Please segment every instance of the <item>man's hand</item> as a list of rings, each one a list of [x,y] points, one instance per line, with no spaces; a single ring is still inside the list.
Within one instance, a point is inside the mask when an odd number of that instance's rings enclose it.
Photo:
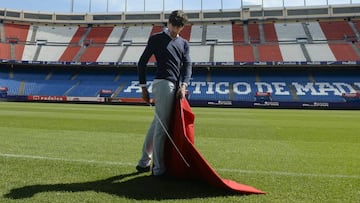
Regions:
[[[144,101],[148,104],[150,104],[150,100],[149,93],[147,87],[142,87],[142,97]]]
[[[186,92],[186,85],[184,84],[182,84],[177,93],[177,97],[181,99],[184,98],[185,98]]]

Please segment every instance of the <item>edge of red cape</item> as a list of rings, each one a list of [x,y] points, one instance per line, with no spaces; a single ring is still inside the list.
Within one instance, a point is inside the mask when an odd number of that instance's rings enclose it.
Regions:
[[[187,100],[186,99],[176,100],[171,127],[171,133],[172,139],[179,151],[179,153],[168,138],[165,150],[166,157],[165,161],[168,172],[171,176],[182,179],[199,179],[204,181],[213,186],[245,194],[265,194],[265,192],[244,184],[238,183],[232,180],[221,178],[196,148],[194,144],[194,121],[195,117]]]

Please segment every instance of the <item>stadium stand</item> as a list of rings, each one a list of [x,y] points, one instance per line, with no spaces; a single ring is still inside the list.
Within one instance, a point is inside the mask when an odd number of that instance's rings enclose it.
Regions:
[[[286,61],[306,61],[306,57],[305,57],[300,44],[280,44],[279,46],[283,60]]]
[[[307,39],[307,36],[301,23],[275,23],[275,28],[279,43],[280,42],[288,42],[288,41],[292,42],[296,42],[298,38],[299,39]]]
[[[234,61],[237,62],[251,62],[255,61],[255,57],[253,53],[253,47],[250,45],[234,45]]]
[[[264,23],[263,26],[265,41],[268,42],[278,42],[278,37],[276,32],[275,27],[273,23]]]
[[[233,39],[232,40],[234,44],[244,43],[245,41],[244,32],[244,28],[242,24],[237,23],[233,23],[232,28],[232,35]]]
[[[308,29],[312,40],[315,41],[326,41],[327,39],[321,27],[320,26],[319,22],[308,22],[306,23],[307,29]]]
[[[202,24],[198,24],[196,25],[192,25],[191,27],[190,38],[189,42],[194,43],[202,43],[203,39],[203,26]]]
[[[345,102],[341,95],[360,92],[359,72],[353,68],[360,63],[360,50],[359,37],[360,25],[359,21],[350,17],[316,16],[312,18],[302,16],[298,17],[284,14],[283,18],[265,18],[239,19],[235,17],[206,19],[205,15],[199,12],[199,17],[192,20],[191,24],[185,26],[180,35],[190,42],[190,53],[194,68],[193,78],[189,88],[189,98],[201,101],[238,101],[253,102],[257,93],[270,95],[271,101],[280,102]],[[165,22],[161,20],[135,20],[106,23],[99,23],[94,21],[79,23],[69,23],[39,22],[35,19],[31,22],[19,20],[5,20],[1,22],[0,37],[0,87],[9,87],[8,95],[37,95],[83,97],[99,97],[99,91],[103,89],[113,92],[112,98],[139,98],[140,89],[137,85],[136,64],[147,43],[149,36],[163,30]],[[152,69],[157,60],[152,56],[149,62],[150,79],[153,74]],[[325,66],[335,66],[336,71],[332,73],[333,69]],[[148,86],[151,90],[151,80]],[[282,66],[279,70],[276,65]]]
[[[327,43],[324,43],[320,44],[305,44],[305,46],[309,55],[311,59],[311,61],[336,61],[336,59],[328,44]]]
[[[320,25],[323,32],[326,37],[327,40],[343,40],[349,37],[353,37],[356,35],[350,26],[348,21],[329,21],[327,22],[319,22]]]
[[[249,23],[247,27],[248,29],[248,41],[251,43],[260,43],[260,34],[259,25],[256,23],[250,23],[250,25]]]
[[[360,60],[359,56],[356,53],[354,49],[351,44],[341,43],[329,43],[329,46],[335,57],[337,61],[356,61]]]
[[[206,39],[207,41],[211,41],[213,40],[218,42],[219,43],[232,43],[233,38],[232,33],[232,27],[230,23],[224,24],[226,23],[221,23],[223,24],[211,24],[207,25],[206,34]]]
[[[276,45],[272,44],[266,45],[267,44],[262,44],[257,46],[259,56],[259,60],[262,61],[283,61],[283,60],[279,46],[280,45],[274,44]]]

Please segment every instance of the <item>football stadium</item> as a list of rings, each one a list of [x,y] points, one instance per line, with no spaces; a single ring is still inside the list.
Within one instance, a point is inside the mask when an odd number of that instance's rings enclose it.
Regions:
[[[34,0],[33,4],[15,8],[0,2],[0,202],[218,202],[360,202],[360,71],[360,1],[304,0],[217,0],[211,1],[169,0],[97,0],[68,0],[37,10],[45,2]],[[201,155],[215,175],[257,188],[266,194],[237,193],[197,179],[173,179],[159,180],[146,173],[137,173],[135,169],[147,128],[154,115],[154,108],[143,101],[138,76],[137,65],[150,37],[166,28],[169,16],[172,10],[183,10],[190,20],[179,35],[189,42],[192,68],[192,77],[188,85],[186,98],[194,113],[195,151]],[[147,86],[151,97],[157,62],[153,55],[147,65]],[[190,164],[189,169],[204,177],[202,170]],[[192,157],[185,155],[184,162]],[[65,4],[65,10],[58,9]]]

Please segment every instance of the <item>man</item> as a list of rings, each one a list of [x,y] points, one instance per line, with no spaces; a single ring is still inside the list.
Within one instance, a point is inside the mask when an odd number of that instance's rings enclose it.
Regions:
[[[146,84],[146,69],[149,58],[154,54],[157,62],[156,72],[152,87],[153,93],[153,97],[155,101],[155,115],[146,135],[142,151],[142,155],[136,167],[138,172],[149,172],[153,162],[152,173],[155,176],[162,176],[166,171],[166,167],[164,163],[164,146],[167,135],[165,131],[168,131],[172,112],[176,96],[183,98],[192,73],[191,61],[189,54],[189,43],[179,35],[187,21],[187,17],[183,11],[174,11],[170,14],[167,27],[163,32],[152,35],[149,39],[146,47],[138,63],[138,70],[139,82],[142,89],[142,97],[146,103],[150,103],[149,93]]]

